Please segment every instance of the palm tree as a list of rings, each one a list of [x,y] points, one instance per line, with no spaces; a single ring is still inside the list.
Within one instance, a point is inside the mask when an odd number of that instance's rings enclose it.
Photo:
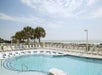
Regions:
[[[32,28],[28,26],[26,27],[24,27],[23,30],[25,34],[25,38],[27,39],[27,43],[29,43],[29,39],[31,39],[32,35]]]
[[[44,29],[45,28],[40,27],[36,27],[35,30],[35,37],[39,40],[39,44],[40,42],[41,37],[43,37],[44,38],[46,34],[46,33]]]
[[[35,29],[28,26],[26,27],[24,27],[23,30],[16,32],[17,33],[13,36],[12,37],[12,41],[13,39],[16,43],[18,41],[20,43],[25,41],[23,40],[27,40],[28,45],[29,44],[29,40],[32,39],[34,40],[34,44],[35,43],[35,39],[38,39],[39,40],[39,44],[40,42],[41,37],[45,37],[46,33],[44,29],[45,28],[40,27],[36,27]]]
[[[31,39],[35,40],[34,41],[35,44],[36,35],[35,31],[36,30],[32,28],[30,32],[31,32]]]
[[[22,35],[21,31],[17,32],[16,31],[15,37],[19,43],[20,43],[22,39]]]
[[[12,38],[12,42],[15,43],[17,42],[17,40],[15,36],[15,35],[10,38]]]
[[[20,35],[22,36],[21,40],[23,43],[26,38],[25,33],[22,29],[22,31],[20,31]]]
[[[11,37],[14,42],[17,42],[18,40],[19,43],[23,41],[24,41],[25,37],[25,35],[24,31],[18,31],[18,33],[17,31],[15,35]]]

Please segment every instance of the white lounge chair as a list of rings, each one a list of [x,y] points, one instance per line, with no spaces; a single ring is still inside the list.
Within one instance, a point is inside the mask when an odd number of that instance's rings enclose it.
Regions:
[[[49,75],[68,75],[68,74],[61,70],[56,68],[53,68],[49,70]]]

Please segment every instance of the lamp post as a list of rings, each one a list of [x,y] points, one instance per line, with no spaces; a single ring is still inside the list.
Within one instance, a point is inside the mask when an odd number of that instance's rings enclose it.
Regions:
[[[88,52],[88,30],[87,29],[83,30],[86,32],[86,49]]]

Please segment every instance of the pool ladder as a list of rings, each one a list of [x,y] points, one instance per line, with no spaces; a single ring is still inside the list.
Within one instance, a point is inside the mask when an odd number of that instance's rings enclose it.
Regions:
[[[27,65],[23,63],[21,66],[22,68],[22,72],[26,70],[28,70],[28,66]]]

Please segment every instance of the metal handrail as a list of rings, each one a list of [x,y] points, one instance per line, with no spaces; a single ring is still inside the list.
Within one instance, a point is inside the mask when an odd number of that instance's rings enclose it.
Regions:
[[[23,63],[21,66],[22,66],[22,71],[24,71],[24,66],[26,69],[27,70],[28,70],[28,66],[27,65]]]

